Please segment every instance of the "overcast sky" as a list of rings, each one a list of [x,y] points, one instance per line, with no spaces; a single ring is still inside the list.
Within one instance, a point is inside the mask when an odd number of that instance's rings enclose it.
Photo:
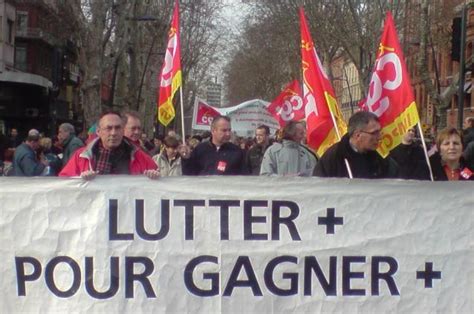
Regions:
[[[224,0],[226,7],[223,13],[225,18],[228,19],[229,23],[233,28],[234,32],[235,31],[240,29],[240,24],[245,18],[249,10],[249,5],[244,3],[243,4],[241,0]]]

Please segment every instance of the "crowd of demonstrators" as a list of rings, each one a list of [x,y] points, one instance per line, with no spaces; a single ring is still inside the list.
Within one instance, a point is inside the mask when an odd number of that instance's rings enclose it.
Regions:
[[[191,152],[188,146],[184,146],[182,156],[182,169],[184,175],[244,175],[248,173],[245,163],[245,153],[236,145],[230,142],[231,138],[231,123],[229,118],[224,116],[219,116],[214,118],[211,124],[211,139],[201,143]]]
[[[397,164],[399,168],[399,172],[398,177],[400,178],[407,179],[424,180],[430,178],[429,171],[424,151],[421,145],[416,139],[416,128],[410,128],[402,138],[401,144],[394,148],[389,155]]]
[[[398,167],[396,163],[392,158],[388,157],[384,159],[378,154],[376,150],[381,138],[381,126],[378,117],[373,113],[364,111],[360,111],[350,117],[348,125],[348,133],[343,136],[340,141],[329,148],[323,155],[316,166],[315,175],[321,177],[350,177],[349,170],[354,178],[364,178],[368,179],[387,178],[396,178],[398,175]]]
[[[301,144],[305,137],[305,126],[300,122],[291,121],[283,128],[282,135],[282,139],[281,143],[276,142],[265,151],[261,165],[260,175],[296,176],[312,176],[317,162],[317,157],[311,150],[302,144]]]
[[[248,138],[242,137],[235,137],[234,144],[236,145],[245,152],[247,152],[252,148],[254,144],[254,140],[250,137]]]
[[[416,136],[416,129],[409,129],[402,139],[402,143],[389,153],[388,158],[383,158],[375,151],[381,139],[381,125],[376,115],[368,112],[358,112],[349,119],[348,133],[337,143],[330,147],[319,160],[310,148],[304,146],[305,126],[300,122],[291,122],[275,133],[275,140],[271,139],[269,127],[263,125],[256,128],[254,139],[233,137],[230,118],[223,116],[216,117],[211,124],[211,131],[200,135],[186,136],[185,144],[181,143],[179,135],[173,130],[168,131],[167,136],[155,135],[152,143],[143,135],[141,122],[137,113],[127,112],[122,115],[116,112],[105,112],[95,124],[95,138],[91,138],[85,146],[83,141],[77,137],[74,126],[68,122],[59,125],[57,138],[45,138],[37,129],[31,129],[23,143],[16,128],[11,129],[9,137],[0,134],[0,175],[31,176],[80,176],[87,180],[101,174],[144,174],[153,179],[163,176],[200,175],[244,175],[346,177],[375,179],[380,178],[393,178],[423,180],[430,180],[429,169],[424,152]],[[438,135],[429,155],[434,180],[474,180],[474,139],[469,139],[474,132],[474,118],[466,118],[464,131],[460,132],[453,128],[442,130]]]
[[[159,172],[156,164],[150,156],[124,136],[124,129],[125,123],[120,113],[112,111],[101,114],[97,124],[97,133],[98,137],[89,143],[88,145],[77,150],[69,161],[59,174],[61,176],[80,176],[87,180],[92,179],[98,175],[111,174],[125,174],[138,175],[143,174],[151,179],[155,179],[159,177]]]

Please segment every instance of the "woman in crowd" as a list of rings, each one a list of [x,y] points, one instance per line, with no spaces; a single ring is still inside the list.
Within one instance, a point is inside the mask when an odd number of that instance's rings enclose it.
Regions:
[[[460,132],[454,128],[447,128],[439,132],[436,140],[436,144],[438,148],[438,152],[431,156],[430,161],[435,181],[441,181],[470,180],[474,180],[473,169],[470,169],[466,164],[462,156],[463,150],[462,137]]]
[[[42,137],[39,142],[40,150],[40,155],[44,155],[43,156],[48,162],[49,167],[45,168],[46,172],[45,171],[44,175],[51,176],[57,176],[59,172],[61,169],[61,161],[58,156],[53,153],[52,152],[52,139],[47,137]]]
[[[181,158],[178,153],[178,149],[180,145],[179,141],[175,137],[171,136],[167,136],[164,140],[164,148],[160,154],[153,156],[153,159],[158,166],[158,169],[160,169],[160,177],[173,176],[182,176],[182,171]]]

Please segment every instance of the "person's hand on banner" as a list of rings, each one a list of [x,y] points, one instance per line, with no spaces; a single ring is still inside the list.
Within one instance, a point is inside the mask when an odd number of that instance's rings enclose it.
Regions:
[[[97,176],[98,172],[91,170],[87,171],[85,171],[80,174],[80,177],[85,180],[91,180],[95,178]]]
[[[153,180],[158,179],[160,176],[160,171],[158,170],[145,170],[143,174],[147,177]]]

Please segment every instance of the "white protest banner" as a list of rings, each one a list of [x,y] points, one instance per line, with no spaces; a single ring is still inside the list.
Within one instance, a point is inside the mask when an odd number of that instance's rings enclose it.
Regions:
[[[266,109],[270,103],[259,99],[253,99],[255,100],[250,100],[233,107],[225,108],[220,108],[222,114],[231,118],[232,130],[241,136],[253,136],[257,127],[261,125],[267,125],[270,129],[272,134],[274,134],[276,130],[280,128],[279,124],[273,116]]]
[[[198,313],[273,313],[317,313],[322,312],[357,313],[471,313],[473,306],[474,286],[474,216],[474,185],[470,182],[426,182],[274,177],[191,177],[164,178],[154,181],[142,177],[106,176],[87,182],[77,179],[39,178],[0,178],[0,306],[3,313],[23,312]]]
[[[231,120],[232,131],[239,136],[253,136],[257,127],[261,125],[267,125],[270,129],[272,135],[279,128],[279,124],[271,114],[267,110],[269,103],[265,101],[257,99],[247,101],[235,106],[230,107],[218,108],[210,106],[202,99],[196,98],[194,104],[192,128],[196,130],[210,130],[210,124],[213,118],[218,114],[228,116]]]

